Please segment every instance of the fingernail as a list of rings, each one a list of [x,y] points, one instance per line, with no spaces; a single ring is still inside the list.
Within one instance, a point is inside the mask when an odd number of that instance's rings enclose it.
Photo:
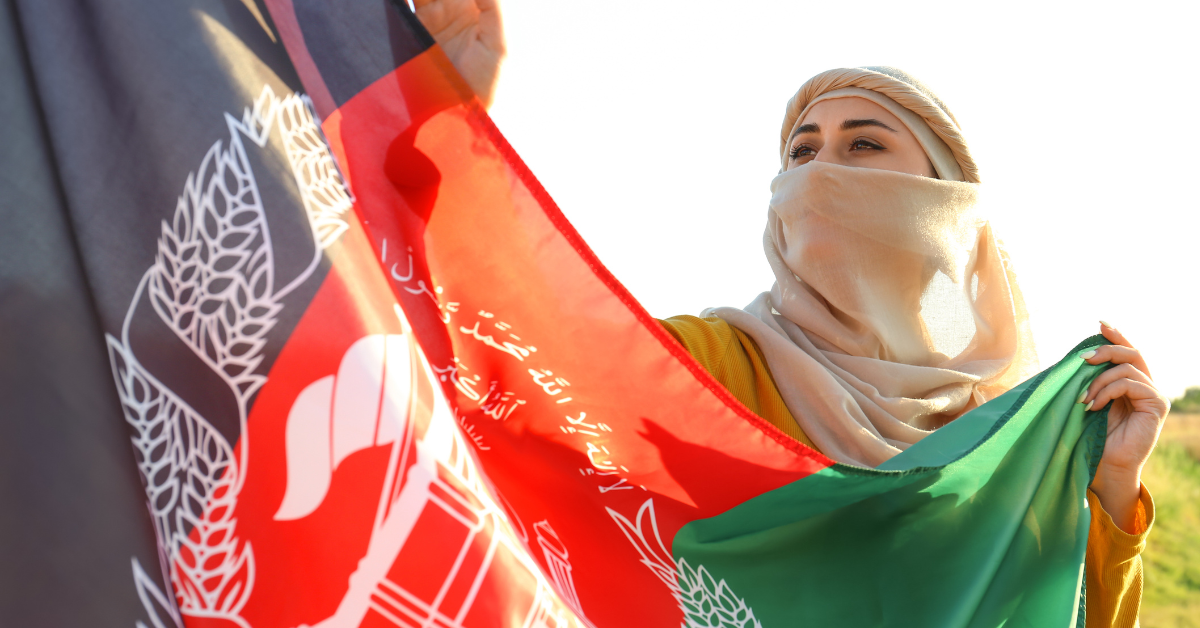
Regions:
[[[1099,320],[1100,324],[1104,327],[1115,330],[1116,328],[1111,324],[1103,320]]]
[[[1085,390],[1081,392],[1079,396],[1078,395],[1077,403],[1083,403],[1084,400],[1087,396],[1088,392],[1085,388]]]
[[[1092,358],[1096,355],[1096,350],[1090,350],[1080,355],[1083,360],[1088,360]]]
[[[1093,401],[1089,401],[1085,407],[1085,411],[1090,411],[1092,408],[1094,404],[1094,399]]]

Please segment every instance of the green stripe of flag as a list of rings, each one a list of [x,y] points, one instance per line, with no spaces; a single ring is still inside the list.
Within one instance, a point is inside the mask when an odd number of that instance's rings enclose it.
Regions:
[[[930,435],[876,470],[836,465],[748,501],[718,516],[689,523],[675,536],[672,550],[681,567],[682,602],[694,625],[801,626],[920,626],[925,627],[1082,626],[1083,566],[1090,516],[1085,495],[1104,446],[1108,410],[1086,412],[1076,401],[1080,392],[1108,365],[1089,366],[1077,354],[1106,342],[1098,335],[1083,342],[1054,367]],[[729,612],[742,604],[754,613],[740,621]]]

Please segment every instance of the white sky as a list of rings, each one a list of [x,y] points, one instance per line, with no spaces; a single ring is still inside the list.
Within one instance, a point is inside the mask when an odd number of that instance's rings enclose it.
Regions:
[[[828,68],[868,65],[895,65],[922,79],[947,103],[961,124],[979,164],[998,232],[1010,249],[1029,305],[1044,365],[1050,365],[1107,319],[1144,351],[1159,385],[1171,397],[1200,382],[1194,330],[1200,316],[1200,200],[1187,187],[1200,171],[1200,125],[1197,121],[1196,3],[941,2],[649,1],[625,3],[548,0],[506,0],[503,6],[510,53],[491,114],[510,141],[606,265],[656,317],[698,312],[709,305],[744,305],[773,282],[760,245],[771,179],[778,168],[778,136],[784,104],[805,79]]]

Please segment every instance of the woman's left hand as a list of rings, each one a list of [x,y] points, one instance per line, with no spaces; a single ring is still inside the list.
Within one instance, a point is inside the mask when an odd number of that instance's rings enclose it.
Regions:
[[[1134,531],[1136,510],[1141,491],[1141,471],[1153,450],[1170,406],[1169,400],[1156,389],[1143,356],[1119,331],[1102,322],[1100,333],[1113,344],[1099,347],[1083,355],[1089,364],[1114,363],[1114,367],[1100,374],[1091,384],[1081,399],[1088,409],[1099,408],[1110,402],[1114,402],[1108,413],[1108,432],[1104,452],[1091,487],[1117,526],[1130,533]]]

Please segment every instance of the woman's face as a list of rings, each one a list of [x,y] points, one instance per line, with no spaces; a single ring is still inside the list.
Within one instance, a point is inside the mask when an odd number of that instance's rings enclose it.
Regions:
[[[862,98],[847,97],[824,100],[812,106],[790,139],[787,166],[788,170],[812,161],[831,163],[847,166],[888,170],[935,178],[936,172],[916,138],[899,119],[878,104]]]

